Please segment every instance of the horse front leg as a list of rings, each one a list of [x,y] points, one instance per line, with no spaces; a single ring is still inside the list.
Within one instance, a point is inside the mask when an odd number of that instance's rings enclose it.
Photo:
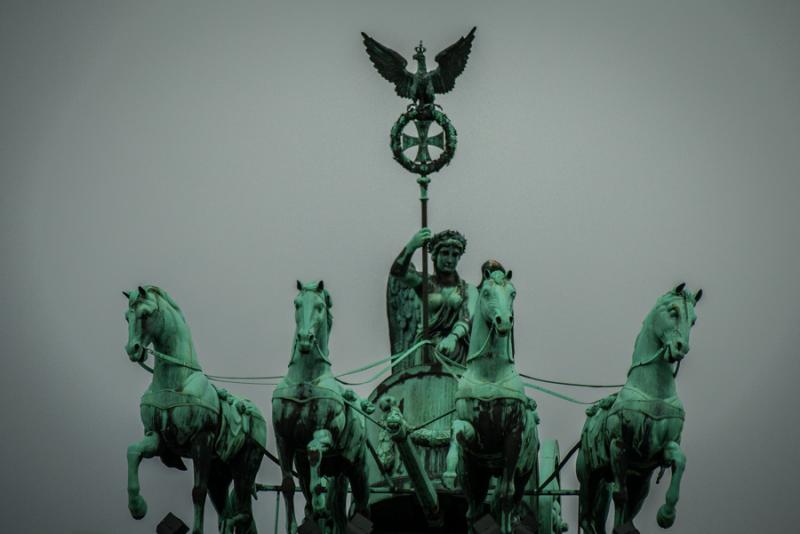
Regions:
[[[233,480],[234,484],[233,491],[229,494],[225,517],[226,529],[220,528],[220,534],[257,534],[257,529],[253,517],[252,502],[255,497],[256,486],[255,479],[260,466],[264,452],[257,443],[247,438],[244,444],[244,450],[240,452],[235,464],[230,467],[236,474]]]
[[[458,468],[462,452],[462,442],[470,444],[474,444],[475,440],[475,429],[468,423],[459,419],[454,419],[451,426],[451,438],[446,460],[446,469],[441,477],[443,486],[449,489],[455,489],[458,472]]]
[[[577,454],[576,471],[579,482],[579,528],[587,534],[605,534],[605,527],[609,506],[608,486],[599,469],[593,470],[589,463],[588,446],[584,440]]]
[[[282,476],[281,492],[284,500],[287,520],[286,521],[286,530],[287,534],[297,534],[297,526],[294,508],[295,484],[292,471],[294,455],[294,451],[291,443],[276,433],[276,440],[280,465]]]
[[[138,442],[129,446],[127,451],[128,473],[128,482],[127,486],[128,496],[128,504],[129,510],[133,518],[138,520],[143,518],[147,512],[147,505],[145,500],[140,494],[140,485],[138,472],[140,463],[143,458],[150,458],[156,455],[159,449],[160,441],[158,434],[152,431],[147,431],[144,438]]]
[[[333,440],[330,431],[323,429],[314,431],[313,438],[309,443],[307,447],[307,451],[310,467],[310,486],[312,497],[312,508],[315,518],[320,526],[325,525],[322,531],[328,532],[327,526],[330,515],[328,508],[328,489],[329,479],[321,474],[321,465],[324,455],[332,448]]]
[[[213,451],[213,445],[214,437],[211,432],[201,432],[196,435],[191,446],[194,469],[194,480],[192,492],[192,498],[194,510],[194,519],[193,534],[203,534],[204,530],[204,508],[208,490],[209,475]]]
[[[672,471],[670,485],[667,491],[665,504],[660,507],[657,514],[657,521],[659,526],[663,528],[668,528],[673,525],[676,515],[676,506],[679,499],[680,485],[686,464],[686,457],[684,453],[677,442],[671,441],[666,446],[663,454],[665,464],[670,466]]]
[[[520,426],[514,431],[509,432],[505,440],[504,447],[504,466],[502,471],[502,475],[497,488],[497,495],[496,499],[499,504],[499,516],[500,530],[502,534],[512,534],[512,522],[515,509],[515,476],[520,459],[520,454],[522,443],[522,430]]]
[[[368,471],[366,457],[363,447],[357,458],[348,471],[347,476],[353,496],[354,512],[368,518],[370,517],[369,502],[369,490]]]
[[[589,483],[592,481],[592,474],[588,464],[587,454],[583,441],[581,447],[578,451],[576,461],[576,472],[579,483],[579,507],[580,514],[578,518],[579,529],[583,529],[589,534],[595,534],[592,515],[593,503],[597,489]]]
[[[614,523],[615,531],[624,524],[625,518],[625,508],[627,503],[626,470],[627,472],[624,442],[619,437],[611,439],[609,450],[611,468],[613,476],[612,496],[614,501],[615,510]]]
[[[462,419],[455,419],[452,424],[451,446],[447,458],[447,471],[452,473],[453,481],[456,477],[456,473],[460,470],[462,488],[467,501],[467,522],[472,533],[472,526],[477,521],[482,510],[482,506],[487,494],[490,477],[478,462],[468,455],[468,450],[475,450],[478,445],[477,434],[472,424]]]

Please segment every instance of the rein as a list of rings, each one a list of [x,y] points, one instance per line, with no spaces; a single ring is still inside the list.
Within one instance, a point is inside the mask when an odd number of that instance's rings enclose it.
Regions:
[[[497,331],[494,322],[490,322],[490,327],[485,340],[482,346],[477,352],[467,355],[467,361],[482,356],[491,338],[493,333]],[[508,345],[511,335],[509,331],[509,334],[506,338],[506,345]],[[511,359],[513,362],[513,354]]]
[[[571,397],[541,386],[536,385],[529,382],[523,382],[523,387],[534,389],[546,394],[574,404],[583,405],[590,405],[595,402],[587,402],[578,400]],[[434,354],[456,380],[464,379],[476,386],[482,383],[470,380],[454,372],[452,366],[448,364],[444,355],[435,350]],[[495,322],[492,322],[485,341],[481,348],[475,353],[468,355],[468,360],[481,356],[485,350],[492,335],[496,330]],[[515,391],[510,388],[497,384],[499,388],[508,389],[511,391]],[[510,338],[510,333],[505,341],[508,346]]]
[[[634,363],[629,369],[626,376],[630,376],[630,374],[635,368],[639,367],[643,367],[653,363],[663,356],[663,354],[666,350],[667,346],[663,345],[656,353],[648,359],[644,361]],[[672,374],[674,379],[676,378],[680,368],[680,362],[682,361],[678,360],[675,370]]]
[[[185,362],[174,357],[160,352],[150,348],[146,348],[145,352],[153,356],[171,364],[181,366],[198,372],[202,372],[202,370],[199,366]],[[152,374],[155,370],[142,361],[139,361],[138,364],[147,371]]]

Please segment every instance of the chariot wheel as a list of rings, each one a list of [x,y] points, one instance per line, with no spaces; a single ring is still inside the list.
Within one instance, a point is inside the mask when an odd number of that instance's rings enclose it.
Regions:
[[[538,534],[560,534],[569,528],[562,518],[561,509],[561,495],[537,495],[536,499]],[[560,461],[558,442],[554,440],[546,440],[541,442],[538,459],[538,477],[537,486],[546,481],[558,468]],[[556,475],[543,489],[545,491],[560,490],[560,476]]]

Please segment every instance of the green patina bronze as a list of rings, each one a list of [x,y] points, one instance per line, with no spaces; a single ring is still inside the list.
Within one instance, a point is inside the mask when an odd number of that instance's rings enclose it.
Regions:
[[[252,514],[252,497],[255,487],[255,477],[266,449],[266,423],[258,408],[246,399],[240,399],[212,385],[199,366],[188,325],[181,310],[165,291],[155,286],[140,287],[125,295],[128,300],[128,309],[125,315],[129,332],[125,349],[131,360],[146,368],[145,361],[150,352],[154,355],[152,383],[142,397],[140,407],[146,437],[128,448],[128,495],[130,512],[135,519],[144,518],[148,507],[140,492],[138,469],[142,459],[159,456],[165,465],[186,471],[182,458],[191,458],[194,466],[194,483],[192,494],[194,509],[193,534],[203,533],[203,512],[207,494],[218,514],[220,533],[255,534],[256,528]],[[234,490],[228,492],[232,481]]]
[[[457,143],[457,132],[447,116],[441,111],[437,109],[420,108],[412,106],[397,119],[390,132],[390,146],[395,160],[408,171],[417,174],[424,176],[437,172],[450,163],[455,154]],[[442,153],[436,160],[432,159],[428,148],[432,146],[442,149]],[[429,136],[430,125],[434,122],[442,128],[442,132],[433,136]],[[417,131],[417,136],[408,135],[404,132],[409,122],[413,122]],[[406,151],[413,147],[417,148],[416,154],[413,160],[406,156]]]
[[[458,363],[465,363],[469,340],[469,326],[477,295],[475,287],[461,278],[457,270],[459,261],[466,247],[466,238],[457,231],[447,230],[432,236],[430,229],[424,227],[412,236],[391,267],[387,295],[387,308],[392,352],[401,352],[422,339],[432,340],[439,351]],[[427,279],[427,296],[429,315],[428,334],[423,331],[421,301],[426,278],[411,265],[411,259],[416,250],[426,245],[433,258],[434,274]],[[397,370],[434,362],[430,355],[426,357],[423,350],[419,350],[416,355],[395,366]]]
[[[561,496],[579,495],[579,528],[590,534],[603,534],[612,497],[615,505],[615,533],[638,532],[632,524],[645,499],[654,469],[673,470],[665,504],[658,510],[657,523],[664,528],[672,526],[686,459],[679,446],[685,413],[674,386],[678,366],[689,350],[689,336],[702,290],[692,295],[681,285],[660,298],[644,322],[636,343],[627,381],[620,391],[592,405],[577,445],[561,460],[556,440],[539,440],[537,404],[525,394],[526,386],[577,404],[587,404],[522,379],[546,381],[516,371],[512,273],[495,260],[487,260],[480,268],[480,283],[476,288],[461,277],[457,268],[468,241],[458,230],[431,233],[427,220],[429,178],[453,159],[457,143],[456,129],[435,101],[435,95],[450,91],[466,66],[476,28],[436,56],[437,68],[428,72],[422,42],[416,49],[417,72],[407,72],[405,58],[362,33],[368,56],[379,73],[394,85],[398,95],[412,101],[391,129],[390,144],[394,159],[416,177],[420,189],[421,229],[411,237],[391,266],[386,293],[391,356],[340,375],[333,375],[328,345],[333,320],[331,297],[323,282],[297,283],[294,342],[286,375],[278,377],[225,377],[204,374],[196,356],[189,329],[177,304],[162,290],[152,285],[127,293],[129,333],[126,349],[130,359],[153,373],[152,383],[140,401],[145,438],[128,449],[128,490],[130,514],[140,520],[148,509],[140,494],[138,468],[142,459],[157,456],[168,466],[184,470],[183,457],[194,461],[194,534],[203,533],[203,508],[207,494],[218,513],[220,533],[255,534],[251,497],[256,489],[282,492],[288,534],[354,534],[438,531],[507,534],[556,534],[568,529],[561,513]],[[211,379],[280,380],[271,397],[272,421],[279,458],[266,452],[266,422],[255,405],[209,383]],[[281,485],[255,485],[255,477],[264,453],[281,465]],[[576,451],[580,490],[563,490],[560,485],[560,471]],[[342,385],[371,383],[388,370],[392,373],[373,389],[367,402]],[[305,521],[298,527],[294,509],[295,476],[305,501]],[[341,378],[384,365],[371,380],[349,383]],[[423,252],[420,272],[411,261],[417,250]],[[148,354],[155,356],[152,370],[145,364]],[[433,274],[428,274],[428,253],[433,257]],[[434,122],[443,132],[431,135]],[[405,132],[412,122],[417,135]]]
[[[497,477],[492,510],[502,534],[511,534],[530,478],[536,472],[538,447],[536,404],[526,396],[521,378],[515,368],[511,338],[514,318],[513,303],[516,291],[511,281],[511,272],[486,269],[479,289],[465,371],[459,380],[455,404],[457,417],[453,423],[453,442],[448,458],[448,470],[444,478],[452,480],[456,466],[468,505],[467,520],[472,526],[484,513],[483,504],[489,490],[492,477]]]
[[[421,41],[412,58],[417,61],[417,71],[412,74],[406,69],[407,61],[397,52],[383,45],[362,32],[363,41],[370,59],[378,72],[388,81],[394,84],[398,96],[411,99],[418,106],[433,106],[436,94],[446,93],[453,89],[456,78],[464,71],[477,28],[473,28],[469,33],[439,53],[435,59],[439,67],[431,71],[427,70],[425,54],[426,50]]]
[[[448,118],[434,103],[435,95],[449,92],[454,88],[456,78],[464,71],[477,28],[473,28],[470,32],[436,56],[437,68],[431,71],[427,70],[424,45],[420,42],[413,57],[417,62],[417,70],[413,74],[406,69],[407,61],[397,52],[383,45],[362,32],[363,41],[370,59],[380,75],[393,84],[398,95],[413,100],[406,112],[401,115],[392,128],[390,136],[390,146],[395,160],[410,172],[425,176],[439,171],[450,162],[456,152],[457,132]],[[433,136],[429,135],[429,128],[434,121],[444,130]],[[442,150],[441,156],[436,159],[432,158],[428,149],[432,145]],[[417,136],[403,133],[410,121],[415,124]],[[411,160],[404,153],[413,146],[417,148],[415,157]]]
[[[611,497],[615,507],[614,526],[620,532],[636,532],[633,522],[647,496],[653,471],[660,466],[659,481],[665,468],[671,468],[672,474],[665,502],[658,511],[657,522],[664,529],[674,524],[681,480],[687,460],[680,446],[685,413],[675,387],[676,369],[689,351],[690,331],[696,320],[695,306],[702,296],[702,290],[692,295],[682,284],[660,298],[645,319],[635,344],[632,362],[625,385],[619,392],[604,399],[589,408],[581,437],[581,447],[577,461],[577,472],[580,483],[580,527],[589,534],[605,534],[605,525]]]
[[[417,182],[420,188],[421,224],[424,230],[427,226],[427,212],[429,175],[442,169],[454,158],[457,142],[457,133],[447,116],[434,104],[435,94],[447,93],[454,88],[455,79],[464,71],[477,28],[473,27],[471,31],[436,56],[437,68],[432,71],[427,70],[424,45],[416,46],[414,58],[417,62],[417,71],[413,74],[406,70],[407,62],[399,53],[383,45],[362,32],[363,41],[368,55],[379,74],[394,85],[396,93],[403,98],[409,98],[413,101],[392,127],[390,135],[390,146],[395,160],[408,171],[419,175]],[[420,297],[422,301],[421,312],[422,338],[429,338],[428,260],[427,250],[423,248]],[[404,297],[402,289],[397,296],[397,282],[389,280],[390,331],[394,334],[395,328],[391,324],[393,315],[391,307],[399,303],[401,314],[405,303],[413,302],[413,297]],[[416,136],[403,133],[409,122],[414,122],[417,132]],[[431,136],[429,130],[432,122],[436,122],[442,129],[442,133]],[[430,145],[444,150],[438,158],[432,159],[429,150]],[[417,153],[413,161],[404,154],[411,147],[417,147]],[[408,263],[413,252],[423,244],[423,240],[416,244],[408,256]],[[429,359],[429,349],[426,345],[422,351],[424,359]],[[448,346],[454,344],[452,339],[445,342]],[[405,283],[399,287],[415,287]],[[395,338],[393,334],[391,343],[395,345]],[[399,300],[392,300],[396,295]]]
[[[366,436],[363,412],[372,412],[375,408],[343,388],[331,372],[328,345],[332,324],[332,300],[322,281],[303,284],[297,281],[298,294],[294,301],[296,329],[293,348],[287,374],[274,391],[272,398],[272,417],[283,479],[282,486],[287,515],[287,533],[297,533],[293,502],[295,487],[292,471],[296,468],[302,491],[306,500],[305,516],[307,521],[313,521],[324,534],[343,534],[347,525],[346,502],[348,483],[353,495],[353,512],[369,518],[369,491],[366,458]]]

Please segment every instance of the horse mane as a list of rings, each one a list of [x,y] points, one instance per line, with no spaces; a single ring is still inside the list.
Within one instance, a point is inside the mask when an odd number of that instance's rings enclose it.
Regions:
[[[658,308],[669,304],[673,301],[679,298],[689,302],[693,305],[697,303],[693,293],[687,290],[685,290],[678,292],[674,290],[670,290],[659,298],[654,308]]]
[[[491,271],[490,277],[494,282],[502,285],[507,281],[506,274],[505,270],[498,270]],[[481,285],[484,283],[482,279]]]
[[[486,280],[486,273],[492,273],[496,271],[501,271],[502,273],[506,273],[506,270],[502,264],[498,261],[493,259],[489,259],[482,264],[480,272],[481,279],[477,287],[478,290],[480,290]]]
[[[143,288],[148,292],[154,293],[168,304],[179,314],[181,318],[185,321],[185,317],[181,309],[177,303],[172,299],[166,291],[159,287],[154,285],[148,285]]]
[[[333,316],[331,310],[332,308],[332,300],[329,293],[326,288],[322,290],[322,291],[326,307],[327,326],[329,334],[332,329]]]

